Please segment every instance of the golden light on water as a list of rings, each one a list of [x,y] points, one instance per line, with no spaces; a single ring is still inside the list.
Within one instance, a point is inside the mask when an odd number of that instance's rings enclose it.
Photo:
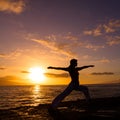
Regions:
[[[33,67],[29,69],[29,79],[33,82],[31,83],[38,84],[43,83],[45,79],[44,72],[44,70],[42,68],[38,67]]]
[[[35,85],[33,89],[33,93],[35,94],[39,94],[40,92],[40,85]]]
[[[34,104],[32,104],[36,106],[40,104],[41,98],[40,100],[41,95],[41,91],[39,90],[41,90],[40,85],[36,85],[34,86],[32,92],[33,90],[33,95],[32,99]]]

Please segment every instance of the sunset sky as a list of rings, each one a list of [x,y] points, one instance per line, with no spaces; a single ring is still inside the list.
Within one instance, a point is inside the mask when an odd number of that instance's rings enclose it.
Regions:
[[[120,0],[0,0],[0,85],[25,85],[34,84],[32,80],[29,78],[30,74],[32,68],[37,67],[43,70],[44,77],[40,84],[67,84],[70,82],[70,78],[68,76],[65,71],[60,71],[47,69],[48,66],[52,66],[67,67],[70,59],[74,58],[78,59],[78,66],[91,65],[95,65],[95,67],[86,69],[80,72],[80,80],[81,84],[88,84],[111,83],[120,83]]]

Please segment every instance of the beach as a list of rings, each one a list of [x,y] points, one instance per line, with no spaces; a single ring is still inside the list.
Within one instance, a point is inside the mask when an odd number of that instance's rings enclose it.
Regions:
[[[67,101],[64,101],[59,105],[58,110],[57,112],[52,114],[48,112],[48,107],[49,109],[50,104],[40,104],[37,106],[23,106],[14,108],[6,109],[0,109],[0,120],[37,120],[71,120],[88,119],[103,120],[120,119],[120,97],[108,97],[104,98],[96,98],[92,99],[90,104],[89,105],[84,101],[86,100]]]

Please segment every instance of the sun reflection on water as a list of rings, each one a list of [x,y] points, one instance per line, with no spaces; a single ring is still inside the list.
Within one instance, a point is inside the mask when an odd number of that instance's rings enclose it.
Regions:
[[[35,85],[33,91],[36,95],[37,94],[40,92],[40,85]]]
[[[39,104],[40,104],[40,100],[41,96],[40,98],[41,95],[40,90],[41,92],[40,85],[35,85],[33,88],[33,98],[34,104],[35,106]]]

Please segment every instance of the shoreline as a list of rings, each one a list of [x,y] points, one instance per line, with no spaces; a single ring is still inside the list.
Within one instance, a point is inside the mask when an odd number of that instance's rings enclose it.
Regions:
[[[14,108],[8,109],[0,109],[0,120],[26,120],[24,119],[31,120],[74,120],[78,120],[82,118],[83,119],[88,119],[107,120],[116,119],[120,118],[120,97],[107,97],[105,98],[95,98],[91,100],[91,104],[88,106],[85,101],[86,100],[69,101],[61,102],[61,103],[58,108],[59,113],[55,113],[51,115],[48,111],[48,106],[49,108],[50,104],[40,104],[37,106],[26,106]]]

